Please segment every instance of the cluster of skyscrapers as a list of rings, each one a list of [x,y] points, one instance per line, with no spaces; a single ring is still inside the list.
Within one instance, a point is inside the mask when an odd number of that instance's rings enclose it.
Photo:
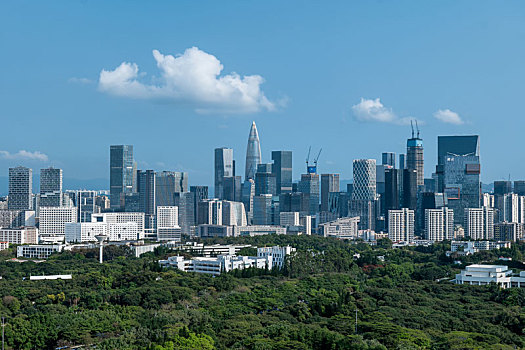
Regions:
[[[320,152],[311,164],[308,153],[305,170],[296,182],[293,177],[292,150],[275,150],[271,152],[271,162],[263,162],[258,131],[254,121],[249,131],[245,162],[244,177],[238,175],[233,148],[223,147],[214,149],[214,184],[212,197],[207,186],[189,186],[188,174],[184,172],[137,169],[132,145],[110,145],[110,191],[72,190],[64,191],[62,170],[54,168],[40,169],[40,193],[32,194],[33,170],[23,167],[9,168],[9,193],[7,201],[0,202],[0,231],[26,230],[31,238],[38,229],[38,240],[50,243],[96,241],[96,235],[104,235],[113,240],[151,239],[180,241],[182,235],[206,237],[267,234],[319,234],[341,238],[373,240],[385,236],[396,242],[411,242],[418,238],[433,241],[446,240],[462,236],[478,239],[516,240],[521,238],[525,221],[525,181],[495,181],[493,193],[482,193],[480,177],[480,155],[479,136],[438,136],[438,161],[432,177],[424,177],[424,149],[418,126],[407,141],[406,153],[383,152],[380,165],[373,159],[353,159],[353,182],[341,190],[339,173],[318,174],[317,162]]]

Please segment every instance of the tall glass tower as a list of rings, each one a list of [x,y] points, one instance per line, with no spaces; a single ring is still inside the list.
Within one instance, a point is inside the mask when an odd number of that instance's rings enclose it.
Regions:
[[[424,186],[424,168],[423,145],[423,140],[419,136],[419,129],[417,129],[417,137],[414,137],[414,131],[412,128],[412,137],[407,140],[407,148],[406,169],[412,170],[416,170],[417,176],[417,186]]]
[[[121,196],[133,192],[133,184],[134,176],[133,172],[134,168],[133,153],[133,145],[112,145],[110,148],[110,208],[117,209],[121,207]]]
[[[233,149],[224,147],[215,149],[215,175],[214,188],[215,198],[221,199],[223,198],[224,184],[224,177],[229,177],[234,176],[234,170]]]
[[[62,205],[62,182],[63,180],[62,169],[50,167],[51,168],[41,169],[40,174],[40,207],[57,207]]]
[[[245,180],[251,179],[255,179],[255,174],[257,169],[257,165],[261,163],[261,155],[260,142],[255,122],[253,120],[251,127],[247,147],[246,157],[245,174]]]
[[[10,210],[32,210],[32,169],[20,166],[13,168],[9,168],[9,185],[8,208]]]
[[[272,168],[272,172],[275,176],[277,189],[277,194],[286,193],[292,192],[292,151],[272,151],[272,157],[273,163]]]

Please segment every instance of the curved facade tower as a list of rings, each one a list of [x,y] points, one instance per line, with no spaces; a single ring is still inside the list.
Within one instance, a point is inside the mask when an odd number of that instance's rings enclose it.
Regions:
[[[255,122],[252,122],[247,147],[246,157],[245,180],[251,179],[255,179],[255,175],[257,167],[257,165],[261,163],[261,154],[260,143],[258,134]]]

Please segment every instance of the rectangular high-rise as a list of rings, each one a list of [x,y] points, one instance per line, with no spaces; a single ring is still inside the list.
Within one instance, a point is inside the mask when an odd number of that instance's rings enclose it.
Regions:
[[[188,174],[185,172],[161,171],[163,172],[156,173],[155,186],[155,194],[156,206],[173,206],[174,197],[174,193],[188,192]]]
[[[292,192],[292,151],[272,151],[272,172],[276,179],[276,183],[277,195],[283,193],[287,193]]]
[[[319,186],[319,175],[315,173],[309,173],[307,174],[302,174],[301,179],[298,185],[298,191],[308,196],[308,209],[308,215],[316,215],[319,211],[319,199],[320,195]]]
[[[9,184],[8,207],[9,210],[32,210],[32,169],[20,166],[13,168],[9,168]]]
[[[382,165],[388,165],[394,168],[396,168],[396,162],[395,157],[396,159],[396,154],[393,152],[385,152],[383,153],[382,154]]]
[[[233,149],[224,147],[222,148],[216,148],[214,153],[215,157],[214,174],[214,188],[215,198],[223,199],[223,186],[224,177],[229,177],[234,176],[234,168],[233,153]]]
[[[436,241],[450,240],[454,238],[454,211],[445,207],[438,209],[425,209],[425,231],[426,239]]]
[[[388,238],[394,242],[412,242],[414,238],[414,210],[404,208],[397,210],[388,210]]]
[[[112,145],[110,148],[110,207],[113,209],[120,209],[123,195],[133,192],[133,184],[135,176],[134,172],[133,145]]]
[[[63,178],[62,169],[50,167],[51,168],[41,169],[40,174],[40,201],[39,203],[40,207],[57,207],[62,205],[62,186]]]
[[[325,211],[325,212],[329,211],[329,193],[340,192],[340,181],[339,183],[340,175],[338,174],[321,174],[321,211]]]
[[[473,156],[480,156],[479,135],[467,135],[465,136],[438,136],[438,163],[436,167],[437,183],[437,192],[444,192],[445,185],[444,182],[444,165],[445,165],[447,156],[464,156],[468,155]]]
[[[417,174],[417,187],[424,185],[424,169],[423,146],[423,142],[421,138],[419,138],[419,130],[418,132],[418,136],[415,138],[413,134],[411,139],[407,139],[407,149],[406,168],[410,170],[416,170]]]
[[[470,237],[471,240],[490,240],[494,238],[494,209],[485,207],[481,208],[464,208],[464,224],[465,236]]]

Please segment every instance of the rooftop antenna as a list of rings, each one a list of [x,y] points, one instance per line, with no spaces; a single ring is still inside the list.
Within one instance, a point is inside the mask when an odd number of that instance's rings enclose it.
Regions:
[[[420,132],[418,126],[417,119],[415,121],[417,132],[417,137],[419,140]]]
[[[412,134],[412,138],[414,138],[414,133],[413,122],[411,119],[411,126]]]
[[[308,169],[309,163],[309,159],[311,151],[311,147],[310,145],[306,160],[307,169]]]
[[[104,242],[108,237],[109,236],[101,234],[103,235],[96,235],[95,237],[97,240],[99,244],[99,261],[102,265],[103,261],[103,244]]]

